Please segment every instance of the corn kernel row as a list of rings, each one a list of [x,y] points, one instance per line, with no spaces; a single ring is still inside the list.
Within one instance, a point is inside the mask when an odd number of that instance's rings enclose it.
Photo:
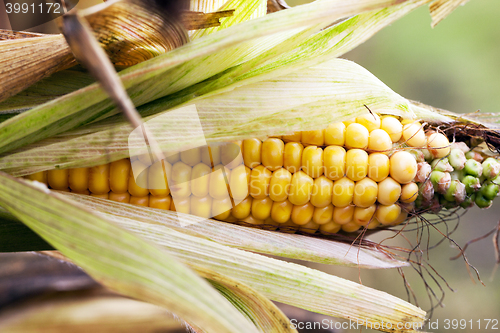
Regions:
[[[449,141],[438,133],[425,134],[421,124],[416,122],[400,122],[396,117],[386,116],[381,119],[378,115],[370,113],[355,120],[331,124],[324,130],[299,132],[279,137],[272,137],[262,141],[255,138],[242,141],[192,149],[167,156],[166,160],[151,164],[149,156],[143,155],[95,167],[48,171],[31,175],[26,178],[43,182],[53,189],[91,195],[116,201],[176,211],[235,223],[242,222],[254,225],[262,225],[287,232],[293,231],[332,233],[340,231],[353,232],[364,226],[369,229],[401,223],[408,215],[408,208],[402,209],[401,205],[414,205],[420,186],[413,180],[417,177],[419,155],[398,147],[428,148],[428,153],[437,158],[449,154]]]

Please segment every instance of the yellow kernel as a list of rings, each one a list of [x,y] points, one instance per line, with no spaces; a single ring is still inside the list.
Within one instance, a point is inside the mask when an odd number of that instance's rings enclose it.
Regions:
[[[149,207],[158,209],[167,210],[170,208],[172,199],[170,195],[164,196],[157,196],[151,195],[149,199]],[[110,198],[111,200],[111,195],[112,191],[110,194]]]
[[[174,205],[176,213],[177,212],[186,214],[190,214],[191,212],[190,201],[191,203],[190,197],[179,198],[175,198],[175,196],[172,200],[172,204]]]
[[[232,204],[230,199],[228,195],[227,197],[226,197],[222,199],[213,199],[212,202],[212,214],[216,220],[224,220],[228,218],[230,216],[231,212]]]
[[[89,168],[72,168],[74,169],[69,169],[69,176],[68,180],[69,186],[70,187],[72,191],[80,192],[84,191],[88,189],[89,172]],[[125,188],[125,192],[127,190],[126,186]],[[127,172],[127,176],[128,178],[128,174]]]
[[[154,158],[154,156],[148,152],[146,153],[144,153],[137,156],[137,159],[143,163],[144,164],[148,165],[148,166],[152,164],[152,158]]]
[[[331,204],[332,199],[333,185],[333,181],[329,179],[324,176],[322,176],[315,179],[313,184],[310,201],[315,207],[324,207]]]
[[[251,171],[246,165],[241,165],[231,170],[229,183],[231,194],[236,204],[247,197],[249,193],[249,187]]]
[[[253,139],[248,139],[244,140],[242,145],[243,153],[244,164],[249,168],[253,168],[261,164],[262,140],[255,138],[251,138]]]
[[[292,177],[292,175],[287,169],[282,168],[273,172],[270,182],[269,191],[269,195],[272,200],[279,202],[287,199],[290,185]]]
[[[192,168],[181,161],[177,161],[172,167],[172,172],[171,181],[169,185],[170,190],[172,197],[177,198],[188,198],[191,194],[191,190]]]
[[[372,230],[378,228],[380,226],[380,222],[375,218],[372,218],[371,222],[366,226],[367,229]]]
[[[252,216],[257,219],[264,220],[270,216],[271,214],[271,210],[273,205],[273,201],[268,197],[264,197],[266,198],[259,199],[255,199],[252,201],[252,205],[251,212]]]
[[[270,182],[272,175],[271,171],[266,168],[262,165],[260,165],[252,169],[250,179],[250,194],[253,198],[260,199],[269,196],[269,188]]]
[[[68,188],[69,184],[69,170],[67,169],[55,169],[51,170],[48,170],[48,174],[47,177],[49,186],[53,189],[58,190],[64,190]]]
[[[428,148],[430,152],[433,156],[435,158],[441,158],[445,157],[449,154],[451,149],[450,147],[450,143],[447,137],[444,135],[440,133],[433,133],[427,137],[427,142]]]
[[[241,151],[242,141],[237,141],[223,144],[220,148],[220,156],[221,162],[227,169],[231,170],[239,165],[243,164],[243,156]]]
[[[283,165],[284,161],[284,144],[282,140],[274,138],[267,138],[262,144],[262,163],[265,167],[271,171],[279,170]]]
[[[345,146],[350,149],[355,148],[362,149],[366,149],[368,145],[369,136],[369,132],[367,128],[359,123],[353,123],[346,127]]]
[[[377,182],[381,181],[388,177],[390,170],[390,163],[389,158],[387,155],[380,153],[371,153],[368,157],[368,177],[372,179]]]
[[[379,222],[383,225],[389,225],[396,221],[399,216],[401,212],[401,208],[400,206],[396,204],[391,204],[393,205],[379,205],[376,212],[376,217]]]
[[[134,160],[131,164],[130,172],[129,174],[128,191],[132,196],[139,197],[143,197],[149,195],[148,182],[148,169],[147,165],[138,160]]]
[[[85,190],[83,191],[70,191],[73,193],[83,195],[90,195],[90,191],[89,190]],[[65,190],[62,191],[66,192]],[[128,192],[127,193],[128,195]]]
[[[388,133],[392,141],[393,142],[397,142],[401,139],[403,126],[400,121],[396,118],[391,116],[386,116],[381,119],[381,129],[382,129]]]
[[[337,123],[330,124],[325,130],[324,136],[325,138],[325,145],[332,145],[343,146],[345,143],[345,138],[346,126],[345,124],[341,122],[337,122]],[[325,151],[326,153],[326,148]]]
[[[355,183],[353,202],[357,207],[361,207],[365,208],[370,206],[375,203],[377,199],[378,189],[377,183],[369,178],[367,177]]]
[[[24,178],[34,181],[38,181],[39,182],[47,185],[48,184],[47,175],[48,175],[47,171],[42,171],[32,174],[28,175]]]
[[[401,185],[392,178],[388,177],[378,184],[378,202],[384,205],[391,205],[395,203],[399,198],[402,192]]]
[[[402,133],[403,139],[408,145],[414,147],[425,147],[427,142],[426,141],[426,137],[424,132],[420,123],[416,122],[412,122],[403,126],[403,135]]]
[[[334,210],[334,206],[331,204],[328,205],[323,207],[315,207],[313,215],[313,220],[316,224],[321,225],[325,224],[333,220],[332,219],[332,218]]]
[[[135,205],[137,205],[147,207],[149,206],[149,195],[148,195],[140,197],[132,196],[131,195],[129,203]]]
[[[204,163],[199,163],[192,168],[191,177],[191,191],[194,196],[201,197],[206,197],[209,193],[210,175],[212,172],[212,168]]]
[[[307,174],[313,178],[320,177],[323,173],[324,169],[323,158],[323,149],[315,146],[308,146],[303,150],[302,157],[302,170]]]
[[[102,193],[100,194],[94,193],[89,194],[94,197],[97,197],[103,199],[109,199],[109,193]],[[64,190],[66,192],[67,190],[68,189]]]
[[[227,187],[227,182],[230,178],[230,170],[222,165],[220,164],[214,167],[214,172],[210,173],[209,182],[209,193],[212,198],[217,199],[223,199],[230,196]]]
[[[390,157],[390,174],[393,179],[402,184],[410,183],[415,178],[417,171],[417,163],[413,155],[405,151],[398,151]]]
[[[346,173],[347,177],[354,181],[359,181],[367,176],[368,168],[368,155],[365,150],[357,149],[349,149],[346,154]]]
[[[299,230],[299,226],[292,222],[294,221],[290,220],[285,223],[280,224],[280,225],[278,228],[280,232],[288,233],[292,234]]]
[[[355,206],[351,205],[347,205],[349,206],[341,207],[335,207],[333,213],[332,219],[336,224],[341,225],[348,223],[353,219],[354,210]]]
[[[345,224],[341,226],[342,231],[349,233],[355,232],[356,231],[360,229],[360,225],[353,221],[350,222]]]
[[[96,194],[107,194],[110,190],[109,182],[110,174],[110,164],[105,164],[103,165],[95,166],[90,168],[89,172],[89,176],[88,187],[90,192]]]
[[[370,151],[383,153],[388,154],[389,154],[392,148],[392,141],[390,137],[387,133],[387,132],[381,129],[375,129],[370,133],[369,140],[368,148]]]
[[[180,157],[181,161],[188,165],[192,167],[196,165],[201,162],[201,151],[200,147],[196,147],[198,148],[194,148],[187,150],[183,151],[180,153]]]
[[[299,231],[311,234],[313,234],[319,229],[319,225],[312,220],[307,223],[308,224],[302,225],[299,229]]]
[[[377,208],[377,206],[376,205],[372,205],[368,207],[356,207],[354,208],[353,221],[354,222],[360,226],[364,226],[368,225],[374,215]]]
[[[236,219],[241,220],[245,218],[249,215],[250,215],[252,205],[253,197],[249,196],[234,206],[232,210],[232,214]]]
[[[272,206],[271,213],[271,218],[275,221],[279,223],[285,223],[291,218],[291,214],[293,206],[293,204],[288,200],[283,200],[285,201],[278,202],[274,202]]]
[[[294,205],[293,209],[292,210],[291,218],[294,223],[301,226],[306,224],[310,222],[312,219],[314,211],[314,206],[309,202],[306,203],[302,205]]]
[[[354,194],[354,188],[355,184],[352,180],[347,178],[348,177],[344,177],[334,182],[333,186],[332,199],[332,204],[336,207],[344,207],[350,205],[352,202]]]
[[[248,217],[242,220],[244,222],[248,224],[255,225],[260,225],[264,224],[264,220],[256,219],[251,215],[248,216]]]
[[[180,160],[180,152],[172,152],[174,153],[170,153],[166,154],[166,158],[165,156],[166,161],[173,165],[174,164]]]
[[[326,177],[332,180],[337,180],[345,176],[346,162],[346,152],[344,148],[339,146],[329,146],[324,149],[324,172]]]
[[[329,235],[334,234],[339,232],[342,226],[332,221],[331,221],[327,223],[319,226],[319,229],[322,234]]]
[[[358,123],[362,125],[367,128],[369,132],[372,132],[373,130],[380,129],[381,123],[380,117],[375,113],[369,112],[366,113],[360,116],[356,117],[356,123]]]
[[[264,221],[262,226],[261,227],[262,229],[267,230],[273,231],[277,229],[280,224],[272,219],[271,217],[270,217],[265,220]]]
[[[313,183],[313,179],[304,172],[300,171],[293,174],[291,180],[288,198],[292,204],[297,205],[303,205],[308,202],[309,202],[311,194]]]
[[[156,162],[149,167],[148,181],[150,193],[154,196],[158,196],[162,197],[166,196],[170,194],[170,189],[168,185],[168,179],[171,178],[172,170],[172,165],[166,161],[162,160]]]
[[[220,153],[220,145],[215,144],[211,144],[203,148],[201,154],[201,159],[202,163],[203,163],[210,167],[220,164],[221,164]]]
[[[119,193],[126,193],[128,189],[129,179],[130,175],[131,163],[129,159],[120,159],[122,160],[115,161],[110,164],[110,188],[112,192]]]
[[[400,201],[404,203],[410,203],[415,201],[418,196],[418,191],[419,189],[417,184],[413,182],[408,183],[402,186],[401,191]]]
[[[294,132],[288,135],[283,135],[282,138],[284,142],[293,142],[298,143],[302,141],[302,132],[300,131],[296,132]]]
[[[342,122],[346,127],[350,125],[351,124],[356,122],[355,118],[353,118],[343,121]]]
[[[393,222],[392,221],[391,226],[395,226],[400,224],[406,221],[408,217],[408,212],[403,210],[402,210],[400,214],[397,219]]]
[[[116,193],[112,191],[109,194],[109,198],[110,200],[125,203],[129,203],[130,201],[130,195],[128,192],[122,193]]]
[[[300,171],[302,163],[302,153],[304,148],[302,144],[297,142],[290,142],[285,145],[284,154],[284,168],[293,174]]]
[[[324,130],[313,130],[309,131],[302,131],[302,143],[307,145],[311,145],[320,146],[324,145]]]
[[[203,197],[199,197],[192,195],[194,196],[190,196],[190,214],[204,218],[208,219],[212,217],[211,211],[212,207],[212,202],[213,198],[208,195],[207,195]]]

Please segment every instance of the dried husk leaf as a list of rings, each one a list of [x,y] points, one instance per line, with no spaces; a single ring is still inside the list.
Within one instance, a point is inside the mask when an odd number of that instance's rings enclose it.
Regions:
[[[0,78],[0,101],[4,100],[14,95],[23,90],[32,84],[60,70],[74,66],[76,62],[62,35],[46,35],[42,37],[23,38],[4,40],[0,42]]]
[[[132,234],[112,224],[64,197],[43,187],[36,187],[31,183],[0,173],[0,204],[43,238],[82,268],[95,279],[112,290],[128,296],[167,308],[186,320],[211,332],[258,332],[254,325],[245,318],[225,299],[196,274],[163,251]]]
[[[92,210],[100,213],[132,218],[147,224],[167,227],[194,236],[211,240],[224,245],[249,251],[320,263],[374,269],[393,268],[407,266],[407,262],[396,260],[387,253],[374,247],[370,248],[355,248],[350,244],[300,235],[289,234],[241,226],[209,219],[205,219],[192,215],[183,217],[183,223],[179,224],[177,215],[171,212],[132,205],[126,205],[89,196],[84,196],[72,194],[66,194],[73,200],[77,201]]]
[[[161,307],[127,298],[99,289],[85,290],[61,293],[52,293],[46,296],[37,298],[24,302],[12,305],[0,312],[0,328],[1,332],[18,333],[65,333],[69,331],[73,333],[85,333],[93,330],[97,327],[109,333],[145,332],[149,333],[160,332],[184,332],[185,330],[182,324]]]
[[[430,6],[430,12],[432,20],[431,26],[434,28],[435,26],[450,14],[457,8],[462,5],[464,5],[470,0],[435,0]]]
[[[92,27],[97,38],[114,64],[119,67],[127,67],[167,52],[186,43],[189,39],[181,22],[169,16],[162,15],[142,2],[126,1],[122,0],[109,2],[100,6],[96,6],[86,12],[85,16]],[[0,42],[0,79],[3,83],[0,89],[0,102],[16,94],[42,79],[58,71],[74,66],[76,62],[63,36],[59,35],[45,35],[28,38],[17,38],[31,36],[29,33],[24,34],[10,34],[17,39],[11,39]],[[4,33],[5,38],[10,36]]]

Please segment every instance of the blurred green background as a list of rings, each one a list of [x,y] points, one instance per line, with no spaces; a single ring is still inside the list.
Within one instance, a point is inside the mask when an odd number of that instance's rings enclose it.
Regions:
[[[480,112],[496,112],[500,105],[500,0],[473,0],[458,9],[432,30],[427,6],[420,8],[381,31],[371,39],[343,57],[352,60],[366,68],[396,92],[407,98],[459,113]],[[499,332],[500,323],[493,329],[484,329],[485,319],[500,319],[500,271],[491,278],[495,265],[495,256],[491,235],[484,240],[470,245],[466,253],[470,263],[478,269],[486,286],[472,282],[462,258],[451,262],[449,258],[459,252],[446,241],[429,253],[429,262],[455,291],[450,291],[441,279],[437,278],[446,292],[443,308],[437,307],[433,314],[431,321],[439,320],[439,329],[426,329],[433,332]],[[403,281],[395,270],[379,271],[370,271],[313,265],[315,267],[357,282],[359,273],[363,284],[386,291],[396,296],[407,299]],[[498,203],[488,210],[471,209],[461,218],[459,227],[452,237],[461,247],[468,241],[483,235],[496,226],[500,218],[500,207]],[[405,273],[418,298],[418,305],[426,311],[430,306],[421,278],[410,268],[405,268]],[[466,319],[468,326],[464,329],[445,329],[445,319]],[[434,230],[430,230],[431,245],[443,238]],[[440,298],[440,291],[427,274],[426,279]],[[416,243],[415,233],[406,233],[407,238]],[[395,244],[408,247],[401,237]],[[383,239],[383,235],[374,235],[369,239],[378,240]],[[481,320],[482,326],[479,330],[477,320]],[[291,6],[300,3],[290,0]],[[471,330],[469,319],[474,323]]]

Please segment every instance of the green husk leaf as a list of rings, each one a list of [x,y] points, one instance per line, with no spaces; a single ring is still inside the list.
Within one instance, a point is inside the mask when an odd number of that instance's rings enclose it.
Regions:
[[[278,307],[267,298],[250,287],[242,283],[227,276],[203,269],[197,269],[193,269],[209,281],[215,289],[219,291],[224,296],[242,313],[251,320],[260,331],[264,333],[276,333],[283,332],[298,333],[290,324],[289,320]]]
[[[64,197],[45,188],[35,186],[25,181],[0,173],[0,204],[82,268],[94,278],[112,290],[145,301],[165,307],[188,321],[213,332],[257,332],[256,328],[202,279],[163,251],[134,235],[112,224]]]
[[[197,237],[214,241],[220,244],[249,251],[274,255],[289,258],[321,263],[372,269],[393,268],[407,266],[408,263],[394,259],[387,253],[374,247],[370,248],[353,248],[350,244],[300,235],[281,233],[259,229],[246,227],[214,220],[207,220],[193,215],[183,217],[185,223],[180,225],[176,216],[166,211],[133,205],[127,205],[88,196],[69,194],[70,198],[79,202],[94,211],[135,219],[145,224],[160,225]]]
[[[266,15],[267,11],[267,0],[229,0],[221,6],[217,8],[217,11],[229,10],[234,9],[235,11],[232,16],[221,20],[221,25],[217,27],[197,30],[192,33],[190,37],[193,40],[213,33],[248,20],[255,19]],[[197,5],[201,7],[207,7],[202,4]],[[202,1],[205,2],[217,2],[215,1]]]
[[[192,267],[203,267],[234,278],[249,285],[270,299],[303,308],[312,311],[346,319],[391,322],[422,322],[425,316],[425,312],[412,305],[385,293],[368,288],[346,280],[298,265],[217,244],[215,242],[190,236],[173,230],[161,225],[145,224],[137,220],[100,212],[107,219],[153,243],[162,247],[183,262]],[[176,218],[176,212],[166,211],[172,218]],[[183,219],[190,219],[190,215],[180,214]]]
[[[240,140],[251,137],[266,137],[271,134],[278,135],[300,130],[324,128],[330,123],[350,118],[367,112],[365,104],[374,112],[393,114],[409,118],[415,117],[414,109],[422,116],[426,110],[415,107],[402,97],[394,92],[361,66],[343,59],[335,59],[326,63],[286,75],[282,77],[243,86],[227,92],[197,99],[195,104],[186,108],[196,108],[199,119],[194,119],[187,112],[163,113],[159,116],[150,116],[143,119],[162,149],[167,152],[192,148],[201,139],[211,142]],[[46,140],[25,150],[0,158],[0,168],[16,175],[23,175],[46,169],[77,167],[96,165],[129,156],[129,148],[135,150],[134,143],[129,143],[130,128],[127,123],[120,126],[111,126],[106,130],[85,135],[81,132]],[[169,101],[162,99],[142,108],[143,113],[149,109],[168,109]],[[435,118],[447,122],[450,118],[436,114],[431,114]],[[203,138],[200,137],[200,122],[203,129]]]
[[[89,75],[85,73],[73,70],[66,70],[64,71],[58,72],[32,86],[12,97],[0,103],[0,113],[8,111],[23,111],[54,99],[84,87],[96,81]]]
[[[231,59],[237,63],[253,51],[247,41],[254,40],[254,45],[259,45],[259,37],[266,36],[288,30],[310,26],[312,22],[324,20],[334,20],[351,15],[399,3],[402,0],[359,0],[347,2],[339,0],[324,0],[279,12],[235,25],[199,39],[172,51],[129,68],[120,73],[123,82],[136,106],[143,104],[173,92],[165,89],[165,84],[160,84],[167,71],[178,65],[196,59],[195,63],[200,64],[203,59],[197,58],[216,52],[210,59],[212,64],[205,63],[203,69],[212,75],[224,70],[225,59]],[[17,116],[0,124],[0,153],[5,152],[82,125],[100,117],[112,115],[117,112],[98,85],[94,84]],[[196,72],[197,82],[205,79]],[[192,82],[185,87],[196,83]]]

